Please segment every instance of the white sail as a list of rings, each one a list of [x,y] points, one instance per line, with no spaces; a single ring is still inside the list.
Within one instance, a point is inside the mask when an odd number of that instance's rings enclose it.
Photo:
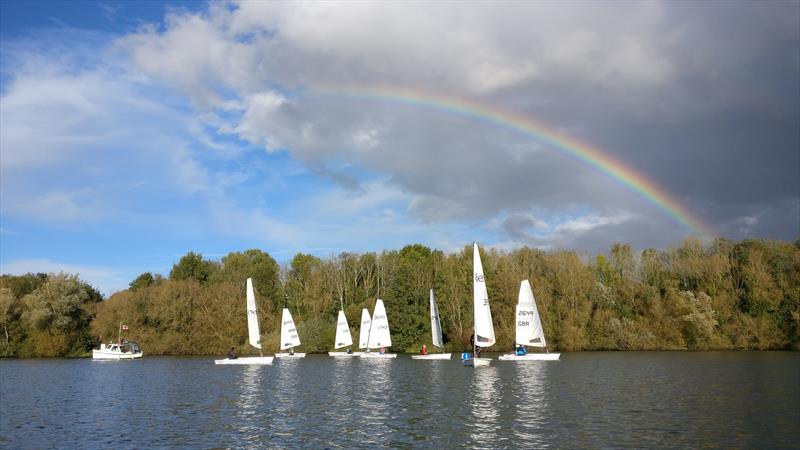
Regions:
[[[391,347],[391,341],[388,320],[383,302],[381,299],[377,299],[372,319],[369,335],[368,344],[368,348],[373,349],[378,349],[382,347]]]
[[[435,301],[433,289],[430,289],[430,304],[431,324],[431,328],[432,342],[434,346],[439,347],[443,347],[442,331],[440,321],[438,309]]]
[[[246,294],[247,316],[249,340],[249,344],[257,349],[261,349],[261,341],[258,318],[255,298],[253,286],[251,277],[246,280]]]
[[[371,319],[368,311],[365,307],[362,311],[362,315],[359,338],[359,348],[364,349],[368,347],[369,336],[371,324]]]
[[[352,339],[348,323],[344,313],[341,309],[338,314],[337,329],[335,340],[335,349],[337,349],[348,346],[352,346]]]
[[[301,343],[294,323],[291,314],[287,308],[283,308],[281,324],[281,334],[280,349],[283,350],[297,346]]]
[[[530,284],[527,279],[521,282],[516,310],[516,343],[526,346],[541,347],[545,347],[546,344],[540,317],[538,311]]]
[[[474,342],[476,346],[483,347],[488,347],[494,345],[496,340],[493,325],[487,290],[481,261],[477,244],[473,243],[473,274],[474,314],[474,327],[475,333]]]

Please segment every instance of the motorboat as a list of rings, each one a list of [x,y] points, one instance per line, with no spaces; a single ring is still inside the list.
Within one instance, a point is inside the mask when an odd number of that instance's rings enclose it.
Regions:
[[[98,360],[112,360],[135,359],[143,358],[143,354],[138,344],[132,341],[123,341],[122,344],[117,343],[105,344],[101,344],[99,349],[94,349],[92,352],[92,358]]]

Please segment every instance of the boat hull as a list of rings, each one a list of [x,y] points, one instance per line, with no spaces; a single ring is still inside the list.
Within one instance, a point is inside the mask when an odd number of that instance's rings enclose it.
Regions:
[[[297,352],[292,354],[290,353],[276,353],[275,356],[277,358],[285,359],[300,358],[304,358],[306,355],[306,353],[297,353]]]
[[[498,360],[505,361],[514,361],[518,362],[533,361],[551,361],[560,359],[560,353],[530,353],[525,355],[507,354],[499,356]]]
[[[126,360],[139,359],[143,357],[143,352],[129,353],[109,352],[101,350],[92,350],[92,358],[96,360]]]
[[[417,360],[447,360],[451,359],[451,353],[434,353],[436,354],[420,355],[412,355],[411,358]]]
[[[470,358],[462,361],[463,365],[469,367],[481,367],[490,366],[492,359],[490,358]]]
[[[229,359],[215,360],[215,365],[267,365],[272,364],[274,358],[270,356],[265,357],[241,357],[234,359]]]
[[[387,353],[382,354],[377,352],[365,352],[358,355],[362,358],[373,359],[392,359],[397,357],[397,354]]]
[[[332,357],[342,358],[346,358],[359,357],[361,354],[361,352],[354,352],[350,353],[344,352],[328,352],[328,355]]]

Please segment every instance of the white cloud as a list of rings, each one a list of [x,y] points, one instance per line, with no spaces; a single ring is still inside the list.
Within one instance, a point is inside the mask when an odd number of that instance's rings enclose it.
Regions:
[[[554,232],[559,233],[584,233],[598,227],[609,225],[617,225],[631,220],[634,216],[629,212],[622,212],[615,215],[609,216],[588,215],[574,219],[571,219],[561,223],[556,226]]]

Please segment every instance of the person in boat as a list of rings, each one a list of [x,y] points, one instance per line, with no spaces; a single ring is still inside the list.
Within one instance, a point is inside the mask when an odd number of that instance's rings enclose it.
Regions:
[[[423,344],[421,350],[421,355],[427,355],[428,353],[427,348],[425,344]]]
[[[477,346],[475,346],[475,335],[474,332],[472,336],[471,334],[470,344],[474,350],[472,355],[476,358],[480,358],[481,347]]]
[[[516,351],[516,355],[521,356],[523,356],[527,354],[527,351],[525,347],[520,344],[517,348]]]
[[[237,356],[234,347],[231,347],[227,355],[228,359],[237,359]]]
[[[380,354],[384,354],[385,352],[385,348],[383,347],[381,347],[379,352]]]
[[[293,347],[289,349],[289,355],[294,355]]]
[[[353,354],[353,352],[352,348],[350,348],[347,350],[347,354]]]

